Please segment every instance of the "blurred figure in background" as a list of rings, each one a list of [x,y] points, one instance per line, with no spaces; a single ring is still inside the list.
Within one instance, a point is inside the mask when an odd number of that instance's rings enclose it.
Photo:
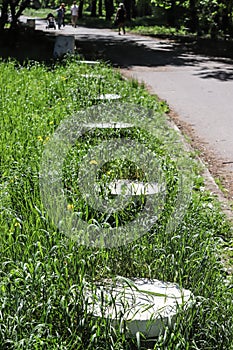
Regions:
[[[61,29],[62,24],[64,28],[65,24],[65,13],[66,11],[64,2],[63,4],[62,2],[60,6],[57,10],[57,18],[58,28]]]
[[[49,13],[46,18],[47,23],[46,28],[47,29],[51,28],[56,29],[56,22],[53,14],[51,13]]]
[[[78,16],[78,9],[79,9],[76,3],[76,1],[74,1],[72,6],[71,7],[71,20],[72,26],[76,28],[77,24]]]
[[[125,27],[126,11],[123,3],[120,3],[116,13],[115,22],[118,27],[118,34],[121,35],[121,28],[123,32],[123,34],[127,33],[125,31]]]

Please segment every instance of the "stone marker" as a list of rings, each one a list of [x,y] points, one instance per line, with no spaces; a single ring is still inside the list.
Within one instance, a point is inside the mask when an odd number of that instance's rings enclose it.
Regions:
[[[136,181],[122,180],[121,179],[113,182],[109,183],[107,187],[108,187],[112,195],[120,195],[122,194],[128,196],[129,196],[152,195],[158,193],[165,188],[161,188],[157,183],[145,183]]]
[[[106,101],[113,100],[117,100],[121,99],[121,96],[117,94],[103,94],[99,96],[98,99],[99,100],[108,100]]]
[[[115,129],[130,128],[134,126],[134,125],[129,123],[115,122],[100,122],[98,123],[89,123],[82,125],[86,128],[91,129],[97,128],[102,129],[108,129],[110,128]]]
[[[88,79],[99,79],[100,80],[101,79],[102,81],[103,77],[102,75],[92,74],[81,74],[80,76],[85,78]]]
[[[100,62],[98,61],[82,60],[76,62],[82,64],[93,65],[100,64]]]
[[[58,35],[56,38],[53,55],[56,59],[57,58],[69,53],[72,54],[73,54],[75,49],[75,40],[74,36],[68,36]]]
[[[124,319],[128,332],[128,336],[135,336],[137,332],[141,332],[147,338],[153,338],[158,336],[163,333],[167,325],[173,327],[178,310],[182,307],[186,310],[193,298],[192,293],[188,290],[180,288],[177,284],[166,282],[162,282],[158,280],[140,279],[131,280],[124,278],[118,278],[116,283],[112,280],[103,280],[101,286],[97,286],[95,292],[86,290],[88,308],[88,312],[95,317],[103,317],[110,320],[113,326],[118,327]]]

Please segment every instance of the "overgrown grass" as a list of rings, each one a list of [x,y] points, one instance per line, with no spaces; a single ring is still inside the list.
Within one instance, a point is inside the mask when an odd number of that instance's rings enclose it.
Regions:
[[[1,266],[0,277],[0,349],[23,349],[136,349],[136,339],[127,340],[125,333],[113,328],[108,320],[93,318],[87,311],[84,291],[86,287],[93,288],[95,281],[116,276],[157,278],[166,281],[175,282],[192,291],[196,298],[194,305],[184,312],[180,311],[174,329],[169,329],[155,341],[155,349],[231,349],[233,336],[232,318],[233,312],[231,282],[227,276],[221,260],[223,246],[231,237],[231,228],[214,197],[204,189],[203,182],[192,154],[187,154],[179,142],[173,142],[173,149],[179,148],[180,157],[187,157],[194,165],[195,181],[189,206],[182,221],[175,230],[165,230],[178,192],[176,182],[178,168],[171,156],[171,152],[160,132],[164,130],[168,140],[177,140],[177,134],[167,127],[166,118],[162,115],[166,107],[135,81],[125,81],[118,72],[103,64],[91,67],[71,59],[48,68],[37,63],[21,66],[16,62],[0,63],[1,149],[0,221],[1,225],[0,252]],[[39,171],[43,151],[62,121],[81,110],[93,106],[96,102],[99,94],[116,93],[122,95],[122,101],[151,109],[158,119],[158,131],[155,137],[140,129],[132,130],[128,136],[147,146],[161,159],[168,189],[166,206],[156,225],[146,234],[127,245],[109,249],[79,245],[71,240],[53,224],[42,203],[39,188]],[[87,212],[86,221],[92,224],[91,219],[99,220],[98,216],[90,216],[88,205],[76,200],[81,196],[76,182],[79,159],[92,147],[107,138],[112,137],[110,132],[97,131],[79,139],[64,165],[64,186],[71,191],[67,194],[71,210]],[[131,158],[132,164],[110,162],[100,169],[99,180],[129,176],[141,179],[142,175]],[[122,219],[127,221],[131,218],[127,215]]]
[[[138,26],[131,26],[131,24],[129,24],[129,30],[133,33],[135,33],[143,35],[148,35],[159,36],[163,35],[170,36],[183,36],[189,34],[186,28],[182,27],[179,29],[171,27],[165,26],[160,26],[156,25],[152,26],[146,26],[142,25]]]

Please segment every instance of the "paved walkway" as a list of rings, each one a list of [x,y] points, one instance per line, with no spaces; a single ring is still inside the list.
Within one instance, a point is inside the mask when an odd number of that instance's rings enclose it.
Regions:
[[[115,30],[101,29],[92,29],[81,27],[73,28],[68,25],[66,27],[55,31],[56,34],[75,35],[77,42],[77,49],[84,53],[90,59],[101,57],[108,60],[114,64],[121,67],[126,74],[146,83],[156,95],[167,101],[169,105],[178,115],[179,123],[187,126],[191,136],[198,136],[200,145],[205,154],[206,160],[213,157],[211,166],[215,169],[215,175],[222,172],[227,173],[227,180],[230,187],[233,182],[233,60],[224,58],[214,58],[190,53],[183,45],[167,40],[161,40],[148,37],[128,34],[119,36]],[[45,23],[41,21],[36,21],[36,29],[45,29]],[[216,159],[216,164],[213,164],[213,159]],[[55,32],[52,28],[49,32]]]

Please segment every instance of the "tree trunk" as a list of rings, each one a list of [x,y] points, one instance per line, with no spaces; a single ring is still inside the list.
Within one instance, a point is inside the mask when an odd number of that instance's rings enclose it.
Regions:
[[[83,16],[83,4],[84,4],[83,0],[80,0],[79,5],[78,17],[81,19]]]
[[[132,16],[132,0],[125,0],[124,3],[125,8],[126,12],[126,18],[127,20],[131,20]]]
[[[113,0],[105,0],[105,4],[106,16],[106,20],[111,20],[111,18],[114,13],[114,9]]]
[[[231,32],[232,34],[232,28],[233,30],[232,25],[232,17],[231,15],[233,11],[233,0],[230,0],[228,3],[228,12],[230,15],[229,22],[228,26],[229,25],[228,29],[230,34]]]
[[[98,5],[98,14],[99,16],[103,16],[102,5],[102,0],[99,0]]]
[[[229,27],[229,15],[226,9],[224,9],[222,15],[221,27],[220,29],[225,33],[226,33]]]
[[[219,0],[218,3],[213,9],[215,13],[215,14],[213,18],[214,23],[212,24],[216,27],[216,31],[218,30],[222,30],[226,34],[229,28],[230,18],[231,9],[229,13],[229,8],[225,1],[223,0]],[[231,3],[231,2],[232,1],[228,2]]]
[[[9,2],[6,0],[4,0],[2,4],[1,10],[0,25],[0,30],[3,30],[8,20],[8,8]]]
[[[228,1],[230,0],[222,2],[224,3],[224,7],[222,7],[221,21],[220,25],[220,29],[222,29],[225,34],[229,32],[230,34],[231,30],[231,26],[232,16],[231,16],[233,8],[233,0]]]
[[[97,12],[96,14],[97,6],[97,0],[92,0],[91,5],[91,17],[97,17]]]
[[[21,3],[17,12],[16,11],[16,6],[18,6],[20,2],[20,0],[19,0],[15,2],[11,1],[10,6],[12,10],[11,9],[12,21],[11,26],[12,28],[16,28],[17,26],[17,22],[19,18],[22,14],[25,9],[30,6],[30,0],[26,0],[22,2]]]
[[[136,3],[136,0],[132,0],[131,10],[132,12],[131,11],[131,16],[132,18],[136,18],[138,14]]]
[[[196,4],[196,0],[190,0],[189,9],[190,17],[189,28],[190,26],[190,31],[193,33],[198,31],[198,18]]]
[[[174,27],[175,27],[175,10],[176,6],[175,2],[176,2],[175,0],[171,0],[171,6],[168,11],[167,14],[167,21],[169,26]]]

